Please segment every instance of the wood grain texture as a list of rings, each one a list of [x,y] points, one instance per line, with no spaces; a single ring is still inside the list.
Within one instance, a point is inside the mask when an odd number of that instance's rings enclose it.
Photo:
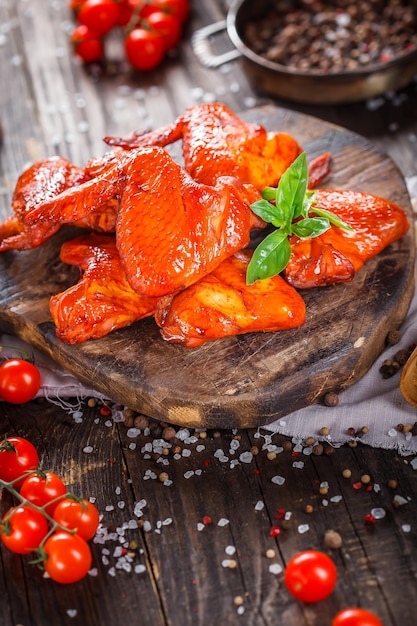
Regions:
[[[150,416],[180,425],[214,427],[252,427],[268,423],[295,410],[321,401],[327,392],[346,389],[362,377],[383,349],[388,331],[399,326],[406,314],[414,288],[414,247],[413,230],[364,265],[351,283],[328,288],[306,290],[302,293],[307,305],[307,321],[300,329],[271,333],[255,333],[219,340],[191,350],[164,342],[153,319],[147,319],[98,340],[90,340],[78,346],[70,346],[58,341],[49,313],[49,297],[75,282],[77,271],[58,262],[60,243],[75,233],[63,229],[42,247],[28,252],[7,253],[0,256],[0,325],[47,353],[58,363],[79,377],[83,382],[119,402]],[[332,152],[332,174],[326,182],[328,188],[361,190],[385,197],[399,204],[411,215],[407,191],[402,177],[394,163],[364,139],[344,129],[307,116],[269,105],[246,113],[244,118],[258,121],[271,130],[286,130],[301,143],[310,159],[326,151]]]

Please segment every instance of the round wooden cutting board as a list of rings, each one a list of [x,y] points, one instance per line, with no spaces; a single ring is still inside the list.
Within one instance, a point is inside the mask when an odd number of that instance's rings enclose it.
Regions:
[[[389,330],[399,327],[407,312],[414,290],[414,228],[407,235],[365,264],[351,283],[301,292],[307,307],[307,321],[300,329],[271,333],[255,333],[214,341],[194,350],[164,342],[153,319],[147,319],[98,340],[90,340],[74,347],[58,341],[49,313],[49,298],[77,281],[79,271],[58,261],[61,242],[75,235],[73,230],[64,228],[41,248],[24,252],[9,252],[0,254],[0,326],[4,331],[13,333],[40,349],[86,384],[114,400],[149,416],[183,426],[215,428],[255,427],[269,423],[293,411],[322,401],[326,392],[346,389],[361,378],[383,350]],[[310,160],[328,150],[332,155],[332,173],[320,187],[359,190],[375,194],[397,202],[411,216],[411,205],[402,175],[390,158],[376,150],[367,140],[344,129],[304,115],[269,105],[243,113],[242,118],[261,123],[269,130],[289,132],[301,143]]]

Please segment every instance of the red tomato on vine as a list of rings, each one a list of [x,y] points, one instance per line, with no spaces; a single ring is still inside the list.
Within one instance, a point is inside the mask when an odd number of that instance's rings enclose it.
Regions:
[[[333,592],[337,581],[337,572],[336,567],[332,559],[322,552],[314,550],[307,550],[297,554],[291,558],[286,567],[284,575],[284,581],[288,590],[294,597],[302,602],[309,603],[315,603],[325,599]]]
[[[20,505],[10,510],[3,518],[0,525],[1,541],[10,551],[20,554],[27,554],[36,550],[44,539],[48,532],[48,524],[45,517],[39,512],[26,505]]]
[[[36,469],[39,464],[39,457],[36,449],[31,442],[21,437],[13,436],[5,439],[0,443],[0,479],[7,482],[16,481],[13,486],[18,487],[24,482],[27,473]]]
[[[51,471],[44,472],[38,471],[26,477],[20,489],[20,495],[25,498],[30,502],[39,507],[45,507],[46,511],[51,517],[59,501],[58,500],[47,506],[49,502],[56,500],[59,496],[64,496],[67,492],[66,486],[58,475]]]
[[[333,619],[331,626],[383,626],[382,621],[374,614],[366,609],[358,608],[349,608],[341,610]]]
[[[70,41],[76,55],[85,63],[89,63],[98,62],[102,60],[104,56],[104,48],[101,39],[85,25],[80,25],[75,28],[70,37]]]
[[[111,0],[85,0],[85,1],[80,8],[77,16],[79,23],[84,25],[91,29],[98,36],[103,36],[112,30],[119,22],[120,15],[118,2]]]
[[[125,38],[125,50],[128,61],[134,68],[142,71],[146,71],[156,68],[161,62],[165,52],[165,45],[163,36],[158,33],[149,31],[140,27],[132,30]]]
[[[92,560],[91,552],[88,544],[81,536],[63,531],[57,531],[48,538],[43,548],[46,557],[43,563],[46,573],[55,581],[64,584],[68,584],[76,582],[82,579],[88,572],[91,566]]]
[[[54,520],[61,526],[69,530],[76,530],[78,535],[87,541],[95,535],[99,524],[99,513],[94,504],[85,499],[77,500],[73,498],[65,498],[59,502],[54,511],[53,516]]]
[[[165,49],[169,50],[176,46],[180,40],[182,27],[179,18],[173,14],[165,13],[161,11],[157,11],[150,14],[147,19],[148,24],[151,30],[158,32],[162,35],[165,43]]]
[[[5,360],[0,366],[0,396],[5,401],[16,404],[21,404],[27,402],[35,397],[41,385],[41,376],[38,368],[32,363],[26,360],[17,358]]]

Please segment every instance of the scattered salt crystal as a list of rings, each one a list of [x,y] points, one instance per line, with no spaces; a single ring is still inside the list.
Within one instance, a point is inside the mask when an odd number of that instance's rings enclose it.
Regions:
[[[390,428],[388,432],[388,436],[392,437],[396,437],[397,435],[397,430],[394,428]]]
[[[190,470],[184,473],[184,478],[188,479],[192,477],[194,475],[194,471],[192,470]]]
[[[68,609],[66,612],[68,616],[68,617],[72,618],[76,616],[77,614],[77,610],[75,609]]]
[[[244,614],[245,610],[245,607],[242,605],[237,608],[237,614],[240,615]]]
[[[195,474],[199,476],[202,474],[202,470],[203,469],[199,468],[195,470]]]
[[[236,547],[232,545],[230,545],[225,548],[225,553],[230,556],[234,555],[236,551]]]
[[[371,515],[376,519],[383,519],[386,515],[386,511],[382,508],[380,507],[376,507],[378,508],[373,508],[371,511]]]
[[[149,521],[145,521],[143,527],[144,532],[150,532],[150,531],[152,527],[150,522]]]
[[[123,550],[122,546],[118,546],[114,549],[113,556],[114,558],[118,558],[122,556],[123,552]]]
[[[302,452],[303,448],[302,443],[298,443],[294,446],[293,451],[297,453],[298,452]]]
[[[197,530],[201,532],[206,526],[206,525],[200,522],[198,523],[197,524]]]
[[[196,451],[199,452],[203,451],[205,449],[205,445],[201,444],[200,443],[197,447],[196,445]]]
[[[403,531],[403,532],[408,533],[411,531],[411,525],[407,524],[403,524],[401,527]]]
[[[253,456],[252,452],[248,451],[244,451],[239,457],[239,460],[243,463],[251,463],[253,458]]]
[[[319,488],[327,488],[329,487],[329,483],[326,481],[322,481],[319,486],[321,487]]]
[[[105,511],[109,512],[114,510],[115,507],[112,505],[108,505],[105,507]]]
[[[310,456],[312,454],[313,448],[312,446],[308,446],[303,449],[303,454],[306,456]]]
[[[128,448],[131,450],[137,449],[136,448],[136,446],[137,444],[133,442],[129,444]]]
[[[110,426],[111,428],[113,424],[112,420],[106,420],[104,424],[105,426],[110,428]]]
[[[182,452],[182,456],[185,457],[190,457],[191,455],[191,450],[187,449],[183,449]]]
[[[293,467],[299,469],[303,469],[305,464],[304,463],[303,461],[297,461],[293,462]]]
[[[235,439],[232,439],[231,443],[230,441],[230,449],[234,451],[235,450],[236,450],[240,447],[240,443],[239,440]]]
[[[284,516],[284,519],[287,521],[291,519],[292,513],[291,511],[287,511]]]
[[[229,524],[229,520],[225,518],[220,518],[218,522],[218,526],[223,527],[228,525]]]
[[[176,436],[179,440],[183,441],[189,437],[190,437],[190,431],[187,429],[183,428],[178,430]]]
[[[107,565],[109,564],[109,560],[107,556],[105,555],[102,556],[102,561],[103,565]]]
[[[146,566],[142,564],[139,564],[134,567],[134,572],[138,574],[144,573],[146,570]]]
[[[373,486],[373,488],[374,492],[379,493],[381,490],[381,488],[379,484],[377,483],[376,482]]]
[[[282,566],[278,563],[274,563],[269,566],[269,571],[270,573],[275,575],[279,575],[283,570]]]
[[[91,453],[93,451],[93,447],[91,446],[87,446],[83,448],[83,452],[87,453]]]
[[[140,433],[141,432],[140,429],[131,427],[133,428],[129,428],[126,433],[127,437],[132,438],[133,438],[137,437]]]
[[[229,568],[233,562],[232,560],[228,559],[224,559],[221,563],[222,567],[227,568]]]
[[[394,501],[395,505],[400,506],[404,505],[408,503],[408,500],[402,496],[397,494],[396,494],[393,499],[393,503]]]
[[[322,501],[322,505],[326,507],[326,505],[327,507],[329,503],[327,499],[323,499]]]
[[[307,524],[302,524],[298,526],[298,532],[301,534],[303,534],[309,531],[309,525]]]
[[[411,467],[416,470],[417,468],[417,457],[415,457],[410,463]]]
[[[118,485],[115,489],[115,491],[116,495],[120,495],[121,491],[120,485],[119,487]]]
[[[168,526],[168,525],[172,524],[173,521],[172,518],[169,517],[162,521],[162,525],[164,526]]]
[[[281,476],[277,475],[272,477],[271,482],[278,485],[283,485],[285,481],[285,478]]]
[[[124,509],[125,507],[125,502],[123,501],[119,501],[117,504],[118,508],[120,509]]]
[[[334,496],[329,500],[333,503],[337,503],[339,502],[344,498],[340,495],[335,495],[337,496]]]
[[[98,570],[97,568],[93,568],[89,570],[88,573],[90,576],[94,577],[98,576]]]
[[[111,567],[108,571],[108,573],[109,575],[114,577],[116,575],[116,571],[114,567]]]
[[[136,529],[138,528],[138,524],[136,520],[132,519],[130,520],[129,520],[127,524],[127,528],[131,530]]]
[[[238,464],[239,466],[239,464],[238,460],[234,459],[236,460],[232,460],[230,464],[230,469],[234,469]]]
[[[259,500],[255,505],[255,507],[254,507],[256,511],[260,511],[264,509],[264,505],[265,506],[263,501]]]

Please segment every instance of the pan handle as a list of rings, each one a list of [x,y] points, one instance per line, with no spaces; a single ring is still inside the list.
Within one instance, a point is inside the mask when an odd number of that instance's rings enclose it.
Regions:
[[[236,49],[217,55],[213,53],[210,48],[209,38],[216,34],[227,30],[227,24],[226,19],[201,28],[195,31],[192,36],[191,41],[194,53],[202,65],[208,68],[212,69],[234,60],[240,57],[241,53]]]

